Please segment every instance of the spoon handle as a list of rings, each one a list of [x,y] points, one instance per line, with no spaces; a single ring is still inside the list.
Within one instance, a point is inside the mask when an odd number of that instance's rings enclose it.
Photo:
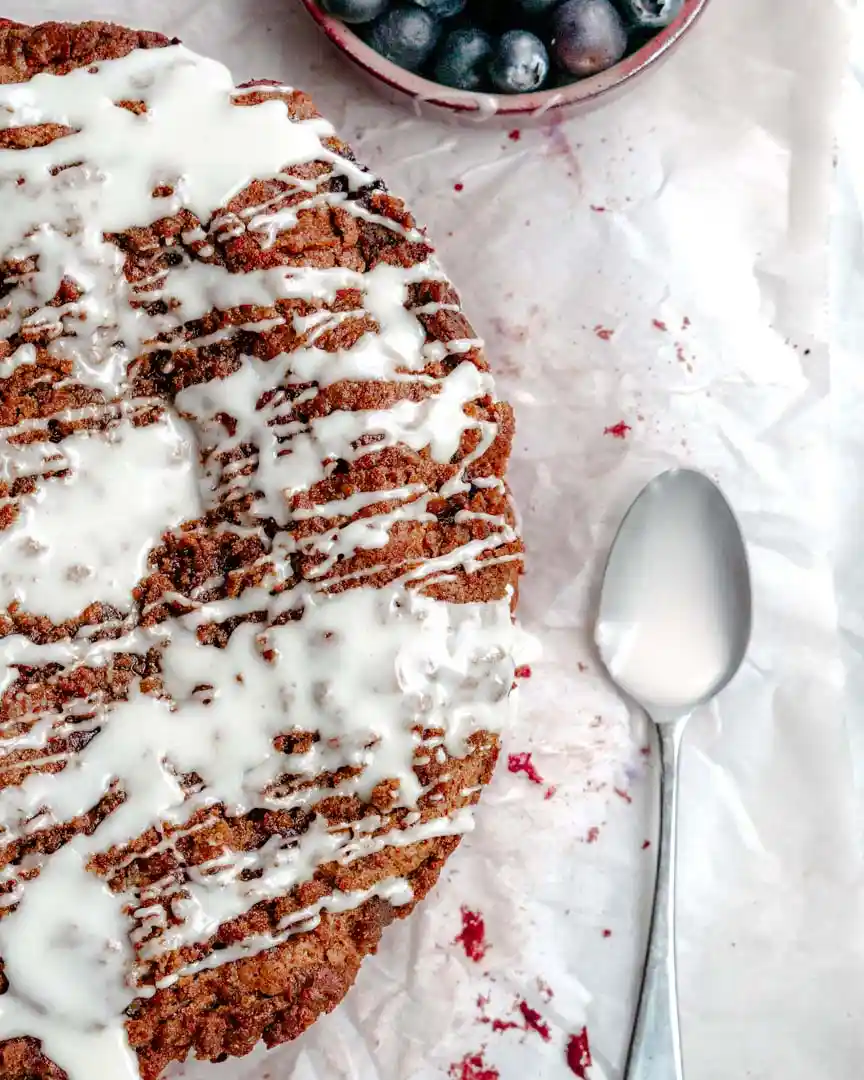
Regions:
[[[679,1029],[674,931],[677,831],[678,775],[679,752],[686,720],[685,716],[658,723],[661,770],[660,793],[660,843],[654,901],[646,962],[635,1029],[628,1057],[626,1080],[684,1080]]]

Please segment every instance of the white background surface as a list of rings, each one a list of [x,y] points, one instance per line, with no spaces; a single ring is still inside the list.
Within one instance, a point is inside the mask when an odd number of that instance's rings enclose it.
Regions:
[[[532,558],[524,589],[523,619],[545,644],[506,750],[528,751],[556,794],[502,768],[483,803],[477,831],[455,856],[435,894],[410,922],[393,928],[346,1004],[291,1047],[239,1063],[184,1068],[196,1080],[441,1080],[465,1054],[479,1052],[504,1080],[566,1080],[566,1040],[586,1023],[599,1077],[619,1077],[632,1011],[654,855],[650,807],[654,789],[642,732],[603,682],[589,648],[589,617],[607,544],[629,500],[653,473],[681,461],[718,477],[738,511],[750,545],[756,592],[756,628],[750,659],[719,705],[694,719],[684,754],[679,940],[683,1040],[688,1080],[853,1080],[864,1055],[864,874],[861,788],[864,766],[864,575],[860,557],[864,314],[862,90],[853,71],[840,117],[841,158],[835,220],[835,344],[829,357],[828,238],[832,188],[832,125],[846,62],[844,10],[829,0],[718,0],[670,64],[617,103],[589,117],[547,122],[516,140],[481,126],[453,129],[383,103],[322,42],[295,0],[4,1],[1,14],[14,18],[108,18],[181,36],[190,47],[228,62],[238,80],[271,76],[307,89],[360,153],[427,223],[519,416],[513,475]],[[478,1022],[477,995],[489,993],[488,1015],[506,1018],[519,997],[543,1013],[552,1038],[512,1030],[498,1034]],[[490,951],[478,966],[454,943],[463,904],[484,914]],[[623,440],[603,433],[622,419],[633,428]],[[538,976],[555,992],[545,1003]]]

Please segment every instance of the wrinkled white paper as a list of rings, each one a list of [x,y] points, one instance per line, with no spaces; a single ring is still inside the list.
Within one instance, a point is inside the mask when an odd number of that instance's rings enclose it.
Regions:
[[[586,1026],[597,1079],[621,1074],[642,954],[653,870],[655,782],[644,731],[603,680],[590,646],[590,618],[608,542],[631,498],[651,475],[678,462],[702,468],[719,480],[737,508],[751,549],[757,619],[751,655],[720,703],[694,718],[684,753],[678,943],[683,1041],[688,1080],[849,1080],[860,1075],[864,1036],[864,914],[859,801],[864,771],[864,574],[856,548],[862,525],[864,282],[863,37],[841,115],[840,191],[835,205],[836,355],[829,361],[828,244],[832,183],[832,122],[846,66],[846,15],[838,0],[717,0],[677,55],[620,101],[586,118],[551,119],[516,138],[481,125],[453,128],[385,103],[323,41],[295,0],[6,0],[2,14],[23,20],[105,18],[180,35],[190,47],[228,62],[238,80],[270,76],[308,89],[356,149],[427,222],[519,417],[512,477],[531,555],[521,615],[546,650],[522,690],[522,713],[473,833],[451,861],[437,890],[412,919],[392,928],[345,1003],[292,1046],[217,1066],[190,1062],[170,1075],[196,1080],[567,1080],[567,1043]],[[488,951],[478,964],[457,943],[463,906],[484,916]],[[506,769],[506,754],[527,753],[544,783]],[[549,1037],[527,1028],[519,1002],[539,1013]]]

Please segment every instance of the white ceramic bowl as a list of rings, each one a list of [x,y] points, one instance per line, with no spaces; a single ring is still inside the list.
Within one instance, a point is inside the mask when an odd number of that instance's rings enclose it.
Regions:
[[[453,90],[396,66],[369,47],[350,27],[325,13],[316,0],[301,0],[309,13],[335,47],[377,83],[391,99],[412,103],[418,112],[429,110],[459,118],[497,120],[511,124],[527,122],[552,112],[574,112],[587,111],[611,99],[631,85],[637,76],[654,67],[679,43],[701,15],[710,0],[684,0],[683,8],[676,20],[635,52],[605,72],[564,86],[521,95],[503,95]]]

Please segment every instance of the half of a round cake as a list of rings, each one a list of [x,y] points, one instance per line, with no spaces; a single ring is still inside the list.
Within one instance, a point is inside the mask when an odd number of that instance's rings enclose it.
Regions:
[[[216,1060],[292,1039],[340,1001],[389,922],[412,911],[472,823],[472,807],[492,772],[511,698],[516,635],[511,621],[523,553],[504,476],[513,433],[512,411],[496,400],[485,357],[423,232],[402,204],[351,153],[301,92],[268,81],[235,88],[227,69],[159,36],[103,24],[22,26],[0,22],[0,1079],[152,1080],[187,1055]]]

